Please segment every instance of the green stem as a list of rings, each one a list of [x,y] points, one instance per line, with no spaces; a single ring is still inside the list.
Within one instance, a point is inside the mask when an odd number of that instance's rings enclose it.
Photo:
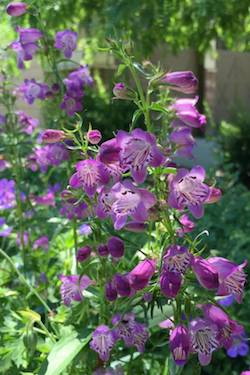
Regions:
[[[24,277],[16,267],[14,263],[10,257],[0,248],[0,253],[9,263],[17,274],[21,282],[29,289],[31,294],[34,294],[44,307],[48,313],[52,313],[52,311],[45,301],[43,299],[35,289],[28,283]]]
[[[77,264],[76,257],[78,249],[78,243],[77,226],[77,220],[75,217],[72,221],[73,234],[74,240],[73,256],[72,263],[72,269],[73,275],[76,271],[77,273]]]
[[[44,331],[46,334],[52,341],[53,342],[55,343],[56,341],[53,335],[49,332],[47,328],[42,322],[43,321],[39,321],[37,322]]]

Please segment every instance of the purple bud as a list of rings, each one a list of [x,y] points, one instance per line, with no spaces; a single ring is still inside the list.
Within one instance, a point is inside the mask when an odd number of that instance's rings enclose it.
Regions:
[[[107,245],[101,244],[100,244],[97,249],[98,253],[101,257],[108,256],[109,254],[109,250]]]
[[[212,203],[215,203],[219,201],[222,195],[222,193],[220,189],[216,188],[212,188],[214,187],[210,188],[210,194],[209,199],[205,202],[210,204]]]
[[[167,271],[164,270],[160,277],[160,288],[162,293],[168,298],[175,298],[179,291],[181,287],[182,281],[182,277],[180,273]]]
[[[170,85],[170,88],[174,89],[174,90],[182,92],[186,94],[193,94],[197,91],[198,85],[198,81],[193,72],[189,71],[175,71],[177,72],[168,73],[161,78],[161,82]]]
[[[110,238],[107,245],[108,247],[109,253],[115,258],[121,258],[124,254],[124,242],[119,238],[114,236]]]
[[[194,273],[195,273],[198,280],[201,285],[205,288],[210,290],[217,289],[219,285],[218,277],[218,273],[216,269],[206,260],[200,257],[194,257],[192,267]]]
[[[45,143],[56,143],[61,141],[65,138],[65,134],[63,131],[59,130],[49,129],[47,129],[43,132],[42,137],[42,141]]]
[[[90,255],[92,250],[89,246],[86,246],[81,248],[77,251],[77,255],[76,257],[78,262],[83,262],[87,259],[88,259]]]
[[[128,277],[124,275],[116,274],[113,279],[115,287],[119,295],[123,297],[127,297],[131,295],[131,288]]]
[[[139,263],[128,275],[131,287],[136,290],[140,290],[146,287],[151,279],[155,272],[156,266],[156,260],[146,259],[143,261],[139,262]]]
[[[105,286],[105,295],[107,300],[111,302],[116,300],[117,298],[117,291],[115,287],[113,282],[111,281],[109,282],[107,282]]]
[[[94,144],[94,145],[99,143],[101,141],[102,137],[102,135],[100,131],[98,130],[92,129],[94,130],[89,130],[87,134],[87,139],[89,143]]]
[[[175,362],[178,366],[184,366],[187,361],[190,350],[190,343],[188,329],[182,325],[178,325],[177,327],[173,329],[170,335],[169,343],[173,358]]]
[[[22,2],[12,2],[8,4],[6,8],[7,13],[11,16],[13,16],[15,17],[23,15],[25,13],[26,13],[27,8],[27,4]]]
[[[115,96],[115,98],[120,99],[128,99],[128,91],[124,83],[121,82],[116,84],[115,85],[113,89],[113,93]]]
[[[62,191],[60,195],[63,200],[68,200],[75,199],[72,197],[74,197],[71,191],[70,190],[66,190],[66,189]]]

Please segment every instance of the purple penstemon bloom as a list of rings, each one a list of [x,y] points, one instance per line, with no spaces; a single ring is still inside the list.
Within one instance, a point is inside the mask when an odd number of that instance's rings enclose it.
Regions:
[[[168,298],[175,298],[177,295],[181,287],[183,279],[181,273],[177,272],[172,272],[165,269],[163,269],[160,276],[160,288],[162,293]]]
[[[140,323],[135,320],[135,316],[132,312],[128,314],[126,314],[122,317],[118,314],[113,317],[112,321],[115,326],[115,331],[117,338],[122,339],[127,347],[135,346],[140,353],[144,352],[145,343],[149,337],[148,329],[145,325]]]
[[[160,151],[156,144],[156,139],[154,135],[143,130],[138,128],[139,129],[135,129],[130,133],[120,130],[118,132],[116,137],[117,145],[121,149],[120,154],[120,159],[122,168],[124,172],[130,170],[133,178],[135,182],[139,183],[143,183],[145,181],[147,174],[147,167],[150,166],[155,167],[159,166],[163,163],[164,159],[163,155]]]
[[[67,275],[60,275],[59,278],[61,280],[62,284],[60,288],[60,291],[62,299],[65,305],[69,306],[70,305],[72,301],[81,301],[83,298],[82,292],[86,289],[91,285],[93,284],[93,282],[89,277],[85,275],[81,276],[75,275],[65,276]]]
[[[116,300],[117,298],[117,294],[118,296],[117,290],[114,284],[114,281],[112,280],[108,282],[107,282],[105,286],[105,296],[107,300],[111,302]]]
[[[217,326],[208,321],[204,319],[200,318],[196,318],[190,322],[189,326],[189,330],[191,342],[191,349],[193,352],[198,354],[198,358],[201,365],[204,366],[208,365],[211,361],[212,357],[212,353],[219,348],[219,343],[217,337],[218,333]]]
[[[212,257],[208,259],[209,264],[218,272],[219,282],[219,286],[217,294],[223,296],[232,294],[238,303],[242,302],[244,287],[246,280],[246,274],[244,273],[244,269],[248,263],[246,259],[240,266],[224,258],[220,257]]]
[[[109,254],[115,258],[119,258],[123,257],[125,249],[123,239],[122,241],[119,237],[113,236],[108,241],[107,246]]]
[[[222,297],[217,301],[220,305],[224,307],[228,307],[232,305],[234,303],[235,299],[233,295],[228,295],[224,297]]]
[[[63,98],[63,101],[60,106],[61,109],[65,110],[65,111],[69,117],[73,116],[76,112],[81,112],[83,108],[82,103],[80,99],[77,99],[66,94]]]
[[[110,356],[110,353],[112,349],[116,342],[116,338],[115,334],[108,326],[104,325],[99,325],[93,333],[92,335],[92,339],[90,343],[90,348],[96,352],[97,352],[99,356],[102,361],[108,361]]]
[[[195,274],[200,284],[205,288],[209,290],[213,290],[218,288],[219,286],[219,278],[217,270],[205,259],[199,256],[195,256],[193,259],[192,266],[193,271]]]
[[[13,16],[16,17],[20,16],[26,13],[27,8],[27,4],[23,2],[12,2],[7,5],[6,10],[7,14],[8,14],[13,17]]]
[[[199,166],[195,166],[189,172],[187,169],[181,168],[176,175],[170,175],[169,180],[169,192],[168,203],[170,207],[180,210],[182,210],[187,207],[193,215],[194,217],[198,218],[202,217],[204,213],[203,204],[209,199],[210,193],[210,187],[203,182],[205,178],[205,171],[203,167]]]
[[[9,162],[5,160],[3,155],[0,155],[0,172],[1,172],[10,167],[10,166]]]
[[[39,120],[28,115],[25,112],[21,111],[17,111],[16,114],[18,118],[19,123],[23,132],[29,135],[31,135],[36,128],[37,128],[39,124]]]
[[[183,214],[179,219],[179,221],[183,228],[177,229],[177,233],[179,237],[183,237],[185,233],[187,233],[192,232],[195,227],[195,223],[188,218],[190,217],[186,214]]]
[[[190,127],[193,128],[199,128],[204,125],[206,124],[206,119],[205,115],[200,114],[196,108],[195,105],[197,104],[198,98],[197,96],[196,98],[192,99],[188,98],[182,99],[178,99],[172,104],[170,108],[174,111],[178,119],[180,119],[185,125]]]
[[[192,130],[189,128],[185,127],[181,127],[176,129],[171,133],[169,138],[171,142],[175,143],[176,145],[176,149],[175,156],[191,158],[193,158],[192,151],[195,144],[195,140],[192,135]]]
[[[34,196],[33,199],[36,204],[44,206],[52,206],[54,207],[56,203],[55,200],[55,196],[53,192],[48,192],[44,194],[39,196]]]
[[[118,182],[110,189],[103,188],[99,195],[98,204],[96,211],[98,217],[104,218],[110,215],[113,221],[115,229],[118,230],[124,227],[129,216],[136,221],[143,222],[147,220],[148,216],[148,210],[156,203],[156,199],[154,195],[145,189],[139,189],[133,184],[131,180],[127,179],[120,182]]]
[[[108,183],[109,179],[109,175],[106,170],[103,164],[97,160],[91,159],[85,159],[87,160],[79,161],[76,165],[76,173],[71,176],[69,183],[72,188],[76,189],[83,188],[88,196],[91,198],[95,195],[97,188],[102,186]]]
[[[36,250],[36,249],[41,248],[45,251],[48,251],[49,244],[49,240],[47,236],[42,236],[36,240],[33,244],[33,249]]]
[[[23,45],[18,41],[13,41],[9,46],[17,55],[17,64],[19,69],[24,69],[24,61],[31,61],[32,59],[39,47],[38,46],[36,43],[30,43]]]
[[[153,276],[155,272],[156,268],[156,260],[154,259],[145,259],[137,264],[128,274],[128,278],[132,289],[137,290],[135,291],[140,290],[145,288],[146,287]]]
[[[61,141],[65,138],[66,134],[61,130],[51,129],[47,129],[43,131],[42,136],[42,141],[49,144],[56,143]]]
[[[243,332],[242,332],[238,334],[233,334],[232,337],[232,343],[230,347],[228,348],[227,349],[227,355],[232,358],[235,358],[239,356],[243,357],[248,355],[249,351],[249,349],[248,340],[244,331],[243,329]]]
[[[48,87],[46,84],[40,83],[39,83],[34,79],[28,80],[30,79],[25,79],[23,83],[19,86],[18,91],[17,89],[18,94],[21,94],[26,102],[29,104],[33,104],[36,98],[37,99],[44,100],[48,91]]]
[[[171,331],[169,341],[170,350],[172,353],[173,358],[175,362],[178,366],[184,366],[187,361],[189,355],[190,349],[190,341],[188,329],[184,326],[182,325],[178,325]]]
[[[54,43],[55,48],[60,49],[63,51],[65,57],[67,58],[71,58],[72,56],[73,51],[76,49],[77,45],[77,38],[78,34],[76,32],[69,30],[65,30],[56,33],[55,44]]]
[[[87,139],[89,143],[94,144],[94,145],[99,143],[101,141],[102,135],[100,131],[96,129],[93,129],[89,130],[86,136]]]
[[[170,245],[165,251],[165,253],[163,257],[163,268],[170,272],[177,272],[183,274],[185,273],[187,269],[191,266],[191,264],[193,257],[186,247],[177,245]]]
[[[121,148],[118,146],[115,138],[113,138],[101,144],[98,155],[97,156],[97,160],[101,161],[105,166],[109,174],[115,181],[119,180],[123,172],[120,160],[120,154]]]
[[[83,247],[79,249],[78,249],[77,253],[76,258],[78,262],[83,262],[89,258],[91,254],[92,250],[90,246],[85,246]]]
[[[182,92],[186,94],[195,94],[198,88],[198,80],[193,73],[194,72],[188,71],[177,71],[175,72],[170,72],[164,75],[160,80],[160,82],[167,84],[168,84],[171,89]]]
[[[88,207],[86,203],[84,202],[79,202],[75,199],[73,198],[62,204],[64,205],[62,207],[60,210],[60,214],[63,216],[65,216],[70,220],[74,219],[72,218],[82,219],[88,216]]]
[[[14,207],[16,203],[15,186],[15,181],[13,180],[8,180],[5,178],[1,179],[0,180],[0,210],[2,210],[9,209]]]
[[[83,66],[80,66],[78,69],[71,72],[64,81],[67,91],[68,95],[75,97],[82,97],[83,95],[83,90],[85,86],[91,86],[93,83],[93,79],[91,75],[87,64]]]

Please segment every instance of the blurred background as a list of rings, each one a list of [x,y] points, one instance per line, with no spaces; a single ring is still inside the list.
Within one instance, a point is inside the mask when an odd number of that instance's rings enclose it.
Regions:
[[[223,191],[223,197],[218,204],[207,208],[205,217],[198,222],[197,234],[206,228],[209,233],[206,242],[212,253],[227,257],[238,263],[249,257],[250,251],[250,65],[250,0],[53,0],[36,0],[52,39],[55,33],[66,28],[79,32],[78,52],[72,57],[75,61],[88,63],[95,80],[95,87],[85,95],[85,108],[84,113],[86,121],[102,131],[105,138],[110,137],[116,129],[128,129],[134,109],[132,104],[122,101],[112,101],[112,86],[121,79],[115,75],[118,64],[111,56],[101,52],[100,48],[105,46],[105,39],[112,37],[132,42],[137,60],[142,62],[148,60],[161,65],[166,71],[191,70],[196,74],[199,80],[199,109],[207,115],[208,122],[205,132],[199,134],[194,159],[189,164],[200,163],[205,166],[210,174],[216,176],[217,184]],[[17,70],[14,53],[9,50],[8,46],[16,37],[15,29],[18,25],[18,19],[8,17],[2,10],[0,16],[0,67],[9,71],[11,75],[16,77],[16,84],[26,78],[35,78],[42,81],[50,79],[50,71],[42,58],[33,60],[28,69],[21,72]],[[234,358],[229,358],[224,351],[220,351],[210,366],[204,368],[202,374],[238,375],[242,369],[250,368],[250,357],[246,355],[238,355]],[[49,102],[43,103],[41,107],[25,107],[23,101],[19,106],[28,113],[40,117],[47,129],[53,116],[53,105]],[[250,290],[248,286],[242,306],[231,307],[237,311],[237,316],[246,328],[248,338],[250,334]],[[26,23],[39,28],[31,14],[27,15]],[[60,68],[64,71],[70,70],[72,66],[62,61]],[[6,6],[7,1],[1,1],[2,9]]]

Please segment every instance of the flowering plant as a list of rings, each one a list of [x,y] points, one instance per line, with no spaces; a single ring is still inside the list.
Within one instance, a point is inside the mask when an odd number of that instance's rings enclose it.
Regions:
[[[102,141],[101,131],[85,125],[83,107],[85,90],[95,84],[87,65],[80,65],[64,77],[58,68],[57,55],[61,53],[70,60],[77,45],[77,33],[71,30],[59,31],[52,41],[46,29],[18,27],[19,40],[12,43],[9,48],[16,51],[20,70],[47,41],[46,51],[53,73],[53,82],[39,82],[34,79],[27,79],[14,89],[7,75],[3,74],[1,82],[1,102],[6,110],[1,116],[1,134],[4,146],[1,158],[0,200],[2,245],[0,252],[8,269],[14,270],[18,279],[8,276],[3,283],[8,293],[19,291],[13,297],[13,307],[23,295],[21,306],[5,324],[3,335],[7,341],[7,328],[11,323],[22,342],[17,360],[12,350],[5,349],[2,353],[5,369],[9,370],[13,364],[18,368],[38,370],[40,374],[60,374],[67,368],[70,374],[130,374],[136,361],[143,365],[144,356],[152,360],[161,346],[167,347],[162,365],[165,374],[181,374],[193,360],[197,368],[209,365],[214,352],[224,349],[232,356],[248,351],[243,325],[232,318],[223,305],[223,299],[228,298],[237,303],[242,303],[246,278],[244,269],[248,263],[236,264],[229,259],[208,254],[202,244],[204,232],[195,237],[191,235],[197,220],[203,217],[206,205],[217,203],[222,193],[206,176],[205,169],[199,164],[188,170],[182,158],[191,158],[195,142],[192,130],[205,127],[206,119],[196,108],[198,97],[193,97],[197,91],[198,81],[192,72],[164,72],[150,63],[139,65],[120,41],[108,40],[106,51],[120,60],[119,73],[127,69],[133,79],[133,84],[116,83],[113,90],[114,100],[129,100],[134,102],[136,109],[127,130],[118,130],[111,139]],[[17,97],[31,105],[37,101],[61,100],[59,107],[60,121],[52,121],[51,128],[39,130],[39,121],[23,111],[16,111],[15,104]],[[21,16],[29,8],[23,3],[8,4],[7,11],[10,16]],[[139,119],[143,119],[143,129],[137,126]],[[235,349],[237,340],[241,341],[241,349]],[[183,94],[183,98],[173,96],[175,92]],[[156,317],[159,324],[152,323]]]

